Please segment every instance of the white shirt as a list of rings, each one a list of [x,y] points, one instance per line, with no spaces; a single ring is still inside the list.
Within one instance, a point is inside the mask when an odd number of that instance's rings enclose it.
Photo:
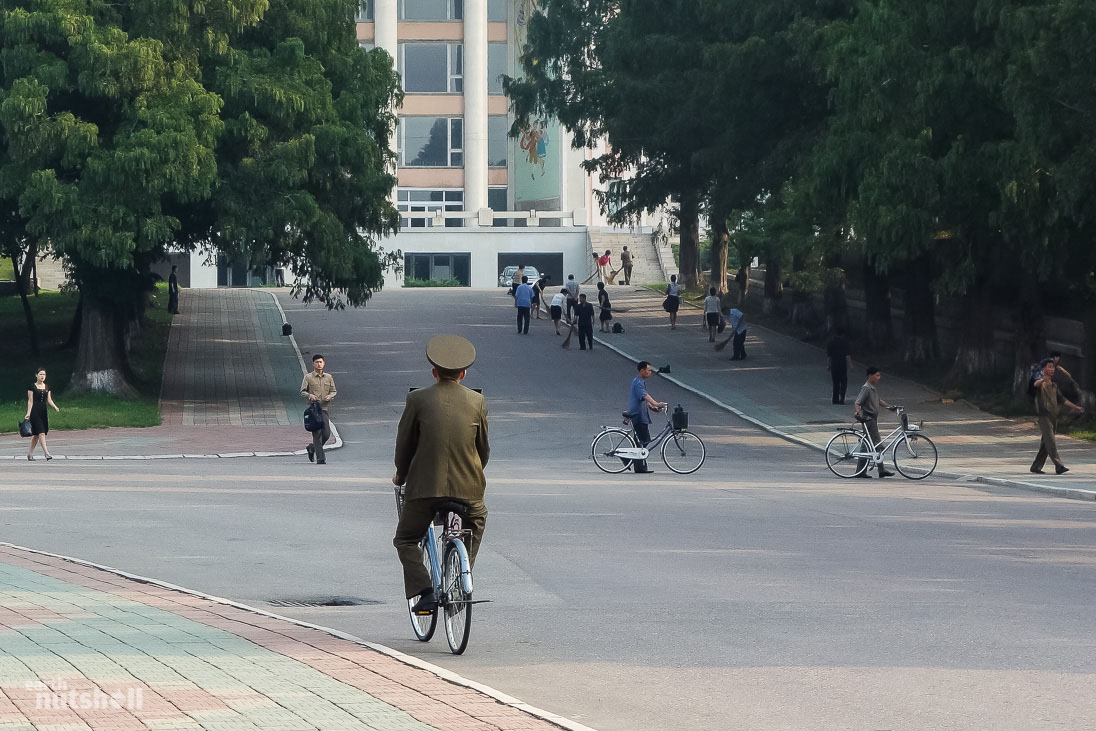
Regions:
[[[677,283],[670,283],[667,288],[667,296],[679,296],[680,288]]]
[[[553,296],[551,306],[563,306],[566,298],[562,293],[558,293]]]
[[[720,297],[711,294],[710,296],[706,297],[704,303],[704,311],[706,314],[711,313],[720,313]]]
[[[577,299],[579,292],[579,285],[577,281],[573,280],[568,280],[564,286],[568,291],[571,295],[572,298]]]

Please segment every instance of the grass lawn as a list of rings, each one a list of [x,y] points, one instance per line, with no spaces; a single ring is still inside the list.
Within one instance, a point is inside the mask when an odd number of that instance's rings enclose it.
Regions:
[[[0,361],[0,432],[15,431],[26,412],[26,392],[33,382],[35,369],[41,367],[47,370],[49,384],[61,413],[50,411],[50,429],[68,430],[117,426],[142,427],[160,425],[158,402],[171,317],[166,311],[167,293],[166,284],[161,283],[153,294],[146,325],[133,340],[131,346],[131,365],[135,374],[132,384],[140,394],[136,399],[128,400],[100,394],[89,394],[70,398],[66,396],[76,355],[75,349],[62,347],[68,336],[77,301],[76,294],[43,291],[30,299],[38,331],[42,356],[36,359],[29,354],[29,340],[21,302],[18,297],[0,297],[0,340],[11,355]]]

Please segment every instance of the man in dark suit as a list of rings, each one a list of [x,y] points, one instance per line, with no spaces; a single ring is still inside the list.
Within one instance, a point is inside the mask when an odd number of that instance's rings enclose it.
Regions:
[[[429,341],[426,351],[436,383],[432,386],[410,392],[396,433],[394,485],[406,485],[405,500],[393,541],[403,567],[406,598],[420,597],[411,611],[426,612],[437,607],[430,577],[424,565],[420,542],[436,511],[437,503],[456,499],[467,504],[468,527],[472,532],[467,547],[470,563],[474,565],[484,530],[487,512],[483,499],[486,482],[483,470],[490,458],[485,397],[460,383],[477,357],[475,348],[467,339],[453,335],[438,335]]]

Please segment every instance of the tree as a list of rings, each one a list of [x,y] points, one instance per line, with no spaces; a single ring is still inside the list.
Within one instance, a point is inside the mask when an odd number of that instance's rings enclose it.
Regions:
[[[252,262],[281,261],[308,275],[300,291],[334,306],[339,289],[349,304],[363,304],[381,281],[385,259],[375,249],[375,236],[395,229],[399,216],[386,198],[394,184],[388,145],[398,87],[387,55],[357,47],[350,0],[212,0],[197,6],[177,0],[110,4],[100,0],[0,1],[0,140],[0,208],[18,211],[25,234],[65,258],[80,289],[82,320],[72,387],[128,395],[127,331],[140,314],[153,280],[148,269],[172,246],[247,256]]]

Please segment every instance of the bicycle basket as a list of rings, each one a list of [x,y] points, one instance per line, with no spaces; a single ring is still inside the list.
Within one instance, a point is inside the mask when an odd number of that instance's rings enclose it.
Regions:
[[[688,412],[684,411],[681,405],[679,404],[672,414],[671,418],[672,422],[672,426],[675,431],[683,431],[687,429],[689,424]]]

